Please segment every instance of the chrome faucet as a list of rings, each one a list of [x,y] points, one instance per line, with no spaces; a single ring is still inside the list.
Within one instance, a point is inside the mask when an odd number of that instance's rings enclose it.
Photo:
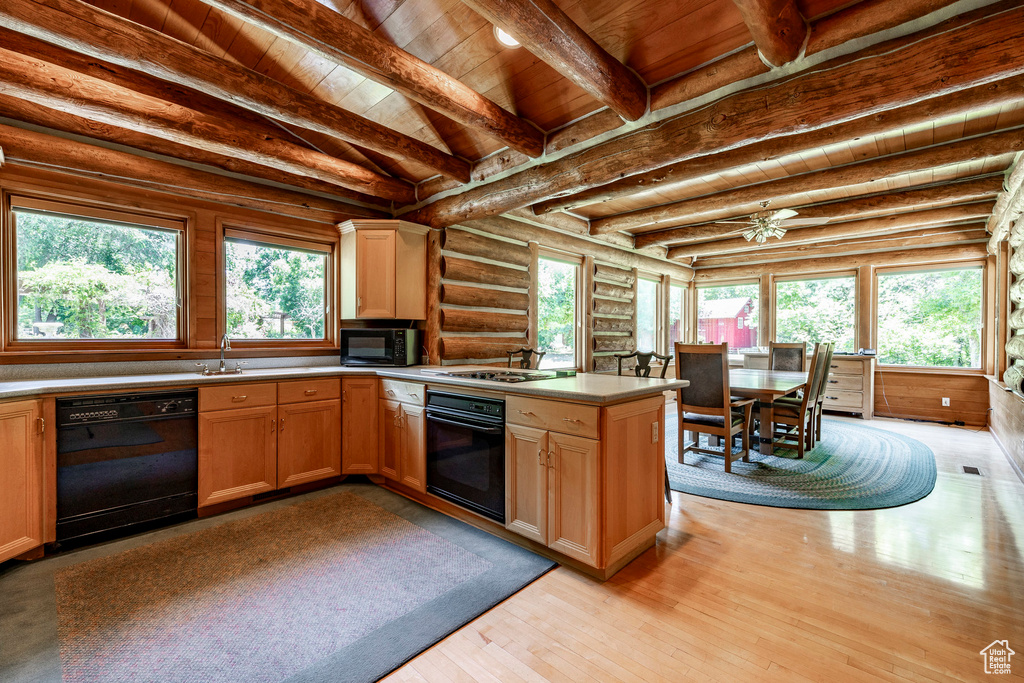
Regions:
[[[230,341],[228,335],[225,333],[222,338],[220,348],[220,357],[219,372],[223,374],[226,372],[225,357],[225,351],[231,350]]]

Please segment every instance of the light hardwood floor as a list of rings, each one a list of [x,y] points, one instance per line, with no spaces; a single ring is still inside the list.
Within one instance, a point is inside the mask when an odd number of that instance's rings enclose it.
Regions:
[[[920,439],[936,452],[939,475],[934,493],[916,503],[888,510],[841,512],[779,509],[711,500],[676,493],[668,524],[657,545],[604,584],[560,567],[391,674],[388,681],[805,681],[951,681],[987,679],[979,651],[995,639],[1006,639],[1017,653],[1009,680],[1024,680],[1024,488],[988,432],[877,419],[869,425]],[[978,465],[984,476],[962,474],[961,465]]]

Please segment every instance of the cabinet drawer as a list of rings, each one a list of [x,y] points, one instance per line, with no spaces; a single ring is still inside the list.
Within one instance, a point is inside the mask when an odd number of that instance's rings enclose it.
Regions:
[[[830,367],[831,374],[839,374],[863,376],[866,365],[864,361],[854,360],[850,360],[833,357]]]
[[[854,410],[859,412],[863,407],[864,397],[864,392],[841,391],[830,389],[826,390],[823,407],[826,409],[834,409],[838,410],[849,409]]]
[[[385,379],[381,379],[381,390],[379,395],[382,398],[420,405],[425,405],[425,395],[426,389],[425,385],[421,384]]]
[[[336,399],[340,398],[340,378],[330,378],[318,380],[308,380],[280,383],[278,385],[278,403],[285,404]]]
[[[859,391],[863,391],[864,387],[864,378],[860,375],[847,375],[837,374],[834,370],[829,376],[826,392],[836,390]]]
[[[209,387],[200,387],[199,392],[199,408],[201,412],[238,408],[277,405],[277,383],[267,383],[265,384],[251,384]]]
[[[562,433],[594,438],[599,438],[599,407],[514,396],[508,396],[506,403],[506,421],[512,423]]]

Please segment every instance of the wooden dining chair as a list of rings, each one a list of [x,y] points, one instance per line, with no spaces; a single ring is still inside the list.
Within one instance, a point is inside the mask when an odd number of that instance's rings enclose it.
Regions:
[[[636,350],[629,354],[613,354],[617,361],[617,375],[623,375],[623,361],[636,357],[637,362],[634,368],[634,372],[637,377],[650,377],[652,370],[650,363],[653,357],[663,362],[660,374],[660,378],[664,379],[671,359],[671,355],[662,355],[651,352],[642,352]]]
[[[825,363],[823,374],[815,404],[814,411],[814,420],[815,424],[813,441],[821,440],[822,436],[822,415],[824,407],[824,401],[830,384],[838,383],[838,380],[830,380],[829,378],[833,367],[832,362],[835,343],[830,341]]]
[[[769,342],[769,361],[768,366],[770,370],[803,372],[805,368],[806,343],[785,343]]]
[[[799,458],[803,458],[806,451],[813,447],[814,412],[828,353],[828,344],[815,344],[808,376],[808,381],[802,395],[782,397],[772,404],[774,416],[775,432],[772,436],[773,446],[777,444],[790,447],[796,446]]]
[[[524,369],[535,369],[539,368],[540,362],[547,353],[524,347],[519,349],[507,351],[508,359],[508,367],[512,369],[514,357],[519,355],[519,368]]]
[[[730,394],[728,344],[713,345],[676,343],[674,349],[677,378],[689,380],[689,386],[677,390],[679,443],[679,463],[684,464],[685,453],[689,451],[724,457],[724,470],[731,473],[731,462],[740,457],[749,462],[749,427],[754,399],[733,399]],[[700,448],[699,434],[722,437],[724,441],[723,452]],[[733,438],[737,433],[741,435],[741,453],[733,454]],[[694,432],[692,443],[684,447],[687,432]]]

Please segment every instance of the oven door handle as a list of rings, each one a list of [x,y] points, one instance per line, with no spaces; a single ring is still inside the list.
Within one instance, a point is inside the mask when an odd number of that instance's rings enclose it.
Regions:
[[[504,434],[503,428],[497,427],[486,426],[475,423],[450,420],[428,412],[426,419],[454,426],[462,427],[489,434]]]

